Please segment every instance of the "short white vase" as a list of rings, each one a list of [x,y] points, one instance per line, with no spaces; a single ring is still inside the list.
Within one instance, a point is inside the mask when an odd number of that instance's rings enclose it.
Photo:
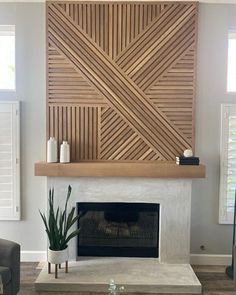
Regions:
[[[63,141],[63,142],[60,147],[60,163],[69,163],[70,161],[70,147],[67,141]]]
[[[66,249],[62,250],[56,251],[49,249],[48,250],[48,262],[54,264],[61,264],[67,261],[68,261],[69,256],[68,247]]]

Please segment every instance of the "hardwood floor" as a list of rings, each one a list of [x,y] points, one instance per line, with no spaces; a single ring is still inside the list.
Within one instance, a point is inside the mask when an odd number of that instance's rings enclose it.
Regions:
[[[224,272],[226,268],[223,266],[193,266],[195,272],[203,286],[203,295],[236,295],[236,291],[234,291],[233,285],[233,281],[226,276]],[[34,282],[38,275],[41,269],[41,265],[36,262],[32,263],[22,263],[21,268],[21,289],[19,295],[34,295],[38,294],[34,291]]]
[[[234,291],[233,280],[230,279],[226,276],[225,271],[225,266],[193,266],[193,268],[195,272],[203,287],[203,294],[206,295],[236,295],[236,291]]]
[[[41,270],[41,267],[37,267],[39,266],[39,263],[37,262],[32,262],[28,263],[21,263],[21,284],[20,291],[18,295],[33,295],[37,294],[34,290],[34,282],[39,274]]]

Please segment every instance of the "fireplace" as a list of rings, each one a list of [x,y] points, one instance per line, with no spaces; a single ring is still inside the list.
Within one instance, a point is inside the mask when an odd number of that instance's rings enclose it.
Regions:
[[[70,201],[68,205],[68,210],[77,204],[108,204],[117,203],[126,204],[131,203],[132,207],[136,204],[147,204],[154,205],[159,204],[158,229],[158,240],[155,245],[156,249],[155,255],[157,260],[162,263],[184,264],[189,263],[190,243],[190,222],[192,181],[188,179],[158,179],[154,178],[102,177],[48,177],[48,188],[55,187],[55,206],[63,207],[65,203],[65,195],[69,183],[72,188],[72,193]],[[80,252],[78,257],[78,243],[77,239],[72,239],[69,244],[69,250],[70,260],[85,259]],[[76,229],[76,224],[73,229]]]
[[[78,214],[82,214],[78,224],[81,229],[79,236],[78,235],[77,252],[78,256],[102,256],[125,257],[159,257],[159,204],[141,203],[95,203],[81,202],[77,204]]]

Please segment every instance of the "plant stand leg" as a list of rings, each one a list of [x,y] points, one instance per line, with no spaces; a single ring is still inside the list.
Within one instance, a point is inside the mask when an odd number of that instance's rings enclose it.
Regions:
[[[52,263],[48,262],[48,274],[52,273],[51,272],[51,264]]]
[[[58,264],[55,264],[55,278],[58,278]]]
[[[68,261],[66,261],[65,264],[65,272],[68,273]]]

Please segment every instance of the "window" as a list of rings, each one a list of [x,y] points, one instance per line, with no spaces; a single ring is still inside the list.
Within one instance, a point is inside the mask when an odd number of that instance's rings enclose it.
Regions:
[[[15,26],[10,26],[0,25],[0,90],[3,91],[11,91],[15,90]]]
[[[19,161],[19,102],[0,102],[0,220],[18,220],[20,217],[20,189],[19,180],[20,176]]]
[[[236,29],[235,31],[231,31],[229,32],[228,43],[228,64],[227,83],[227,91],[230,92],[236,92]]]
[[[221,106],[221,151],[220,174],[220,201],[219,222],[228,224],[233,223],[234,202],[235,198],[236,180],[236,105],[225,105],[227,104]]]

